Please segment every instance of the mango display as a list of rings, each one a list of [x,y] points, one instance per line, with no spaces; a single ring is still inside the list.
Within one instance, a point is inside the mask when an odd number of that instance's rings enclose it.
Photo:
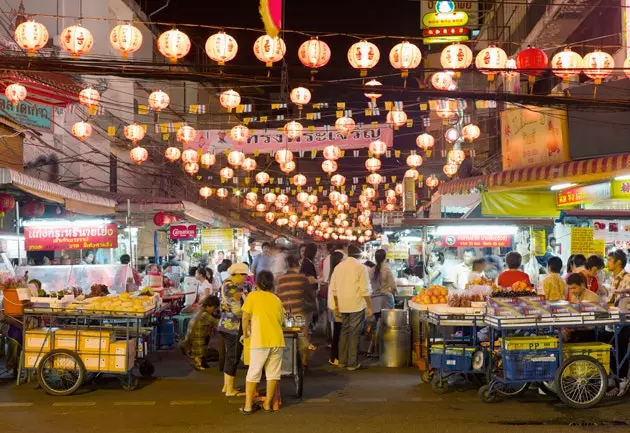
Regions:
[[[156,300],[154,296],[141,296],[137,297],[133,296],[129,293],[125,293],[115,296],[109,296],[89,298],[85,300],[83,304],[71,304],[66,310],[77,310],[81,309],[88,312],[108,312],[120,314],[128,313],[143,314],[153,309],[156,305]]]
[[[448,289],[442,286],[433,285],[422,291],[411,300],[418,304],[428,305],[437,304],[446,304],[448,296]]]

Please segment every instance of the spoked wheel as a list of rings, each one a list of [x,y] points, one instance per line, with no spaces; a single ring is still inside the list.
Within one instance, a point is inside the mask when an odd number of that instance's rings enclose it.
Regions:
[[[83,363],[78,354],[71,351],[58,349],[47,353],[42,358],[37,369],[37,376],[38,382],[47,394],[58,396],[65,396],[73,394],[83,383],[85,375],[85,368]]]
[[[478,389],[478,395],[481,401],[485,403],[494,403],[498,401],[498,396],[496,392],[496,390],[490,390],[490,386],[488,385],[484,385]]]
[[[435,376],[432,382],[432,388],[434,393],[439,394],[443,394],[447,393],[449,389],[449,385],[448,380],[442,378],[438,376]]]
[[[131,391],[135,390],[138,386],[139,385],[139,381],[138,377],[137,377],[132,374],[127,375],[120,378],[122,385],[123,390],[127,391]]]
[[[300,354],[298,354],[296,358],[297,360],[297,369],[296,373],[293,378],[294,380],[294,386],[295,394],[297,398],[302,398],[303,392],[304,372],[304,368],[302,363]]]
[[[421,379],[423,383],[431,383],[431,382],[433,378],[434,374],[433,370],[428,369],[421,372]]]
[[[603,366],[595,359],[591,357],[583,355],[571,357],[563,363],[556,373],[555,388],[561,401],[570,407],[583,409],[592,407],[596,405],[602,400],[606,393],[608,381],[606,372]]]
[[[527,383],[511,385],[502,383],[496,383],[494,389],[499,396],[504,397],[518,397],[524,394],[528,389],[530,384],[526,382]]]
[[[551,381],[549,382],[539,382],[538,385],[539,389],[545,394],[552,397],[558,397],[557,393],[555,389],[555,382]]]

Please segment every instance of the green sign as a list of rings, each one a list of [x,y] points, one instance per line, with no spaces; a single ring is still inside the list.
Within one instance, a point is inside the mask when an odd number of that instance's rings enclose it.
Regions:
[[[40,104],[23,101],[14,106],[5,96],[0,96],[0,115],[3,115],[24,126],[49,131],[53,131],[53,107],[49,105]]]

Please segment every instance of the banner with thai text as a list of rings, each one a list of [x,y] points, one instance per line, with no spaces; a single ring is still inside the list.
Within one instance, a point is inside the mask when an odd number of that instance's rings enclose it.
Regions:
[[[378,127],[367,127],[359,128],[345,136],[333,128],[321,127],[315,128],[311,131],[305,129],[302,137],[295,141],[289,141],[285,133],[276,129],[260,130],[251,131],[247,142],[240,144],[234,141],[230,136],[229,130],[204,130],[198,131],[196,138],[188,148],[201,149],[205,151],[216,151],[237,149],[247,154],[258,153],[270,153],[286,147],[293,151],[302,151],[321,150],[327,146],[333,144],[338,146],[342,149],[354,149],[367,148],[372,141],[381,140],[390,148],[393,144],[393,130],[387,125],[382,125]]]
[[[30,251],[74,250],[85,249],[102,249],[117,248],[118,244],[118,230],[117,225],[112,223],[101,226],[85,227],[64,227],[60,228],[50,227],[24,227],[24,234],[25,250]]]
[[[450,235],[442,237],[442,245],[445,247],[511,247],[511,235],[472,235]]]

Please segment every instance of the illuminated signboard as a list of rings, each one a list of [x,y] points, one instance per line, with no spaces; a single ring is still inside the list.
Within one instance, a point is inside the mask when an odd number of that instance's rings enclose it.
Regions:
[[[557,206],[561,207],[566,206],[577,205],[595,201],[609,199],[611,196],[611,185],[610,181],[605,183],[588,185],[584,186],[579,186],[562,190],[557,192]]]
[[[420,9],[421,25],[423,29],[429,27],[425,22],[424,17],[429,14],[438,15],[442,14],[447,15],[454,13],[465,13],[467,16],[467,25],[471,28],[477,28],[479,19],[479,1],[450,1],[420,0]],[[436,24],[437,27],[444,27],[449,26],[446,24]],[[452,24],[455,26],[463,25],[465,24]]]
[[[435,2],[435,7],[436,13],[442,14],[446,14],[451,13],[455,11],[455,4],[453,1],[447,0],[439,0]]]
[[[454,27],[463,26],[468,23],[468,13],[461,11],[446,14],[438,13],[429,13],[424,15],[422,20],[424,26],[428,28],[443,27]]]
[[[423,29],[423,41],[426,45],[430,44],[449,43],[465,41],[469,40],[470,34],[470,29],[462,27],[452,27],[446,28]]]

